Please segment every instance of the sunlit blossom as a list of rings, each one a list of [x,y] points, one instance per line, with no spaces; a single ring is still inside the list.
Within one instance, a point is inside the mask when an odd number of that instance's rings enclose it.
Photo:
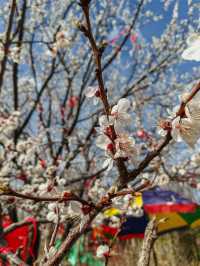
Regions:
[[[187,42],[188,47],[186,48],[182,54],[182,58],[186,60],[189,60],[200,61],[200,34],[196,33],[193,33],[188,37]]]
[[[180,141],[185,141],[189,146],[193,148],[200,136],[200,134],[199,127],[196,127],[196,126],[192,120],[188,118],[183,118],[182,120],[179,116],[173,120],[172,123],[172,127],[171,134],[174,140],[179,142]]]
[[[137,148],[136,147],[134,138],[131,137],[124,133],[120,135],[119,136],[115,141],[116,152],[114,156],[115,160],[117,158],[126,158],[130,159],[133,163],[136,163],[138,152]]]
[[[118,101],[117,105],[114,105],[111,111],[111,114],[110,121],[113,122],[115,130],[118,132],[120,132],[124,130],[122,129],[131,123],[131,117],[129,113],[128,115],[128,110],[130,107],[130,102],[128,99],[124,98],[123,98]]]

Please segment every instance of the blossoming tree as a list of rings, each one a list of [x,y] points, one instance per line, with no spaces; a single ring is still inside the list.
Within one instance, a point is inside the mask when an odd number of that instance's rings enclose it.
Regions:
[[[0,120],[0,156],[1,170],[0,174],[1,218],[8,214],[13,218],[12,230],[30,222],[26,218],[32,216],[40,228],[46,228],[41,231],[40,246],[43,252],[34,260],[45,265],[58,265],[76,240],[90,229],[92,225],[101,219],[103,210],[116,204],[126,213],[142,211],[130,208],[130,203],[136,194],[157,185],[161,185],[172,180],[199,189],[197,176],[199,155],[190,149],[198,146],[200,134],[199,70],[196,65],[200,58],[199,46],[200,40],[196,15],[197,4],[188,0],[187,7],[188,17],[181,18],[179,1],[158,1],[157,5],[163,11],[157,14],[151,0],[123,1],[60,0],[56,1],[40,0],[11,0],[4,3],[1,10],[0,77]],[[149,38],[149,34],[144,31],[164,19],[162,33]],[[111,252],[112,247],[102,245],[97,248],[97,255],[101,257]],[[61,245],[57,250],[55,245],[61,226],[63,231]],[[193,60],[188,71],[180,66],[183,60]],[[177,105],[177,98],[181,94],[179,105],[169,115],[167,111]],[[1,221],[1,238],[4,239],[6,232]],[[164,18],[167,12],[171,12],[170,20],[165,22]],[[180,140],[187,144],[174,144]],[[14,254],[14,260],[22,260]],[[9,259],[10,251],[4,255]]]

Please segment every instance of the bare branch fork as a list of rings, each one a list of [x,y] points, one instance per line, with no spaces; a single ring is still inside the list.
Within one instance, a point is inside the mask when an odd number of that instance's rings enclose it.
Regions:
[[[84,205],[88,205],[89,206],[94,207],[94,204],[84,200],[77,196],[69,192],[64,192],[63,195],[55,197],[39,197],[27,194],[20,193],[8,188],[9,189],[1,194],[2,195],[11,196],[23,199],[35,201],[33,202],[60,202],[75,201],[79,202]]]

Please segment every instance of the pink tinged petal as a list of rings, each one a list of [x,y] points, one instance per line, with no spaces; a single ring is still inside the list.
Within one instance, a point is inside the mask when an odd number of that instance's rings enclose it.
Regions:
[[[118,36],[114,38],[110,41],[108,42],[111,44],[113,44],[118,40],[119,36]]]
[[[115,140],[116,145],[116,149],[117,151],[115,155],[115,158],[119,158],[120,157],[125,158],[137,157],[138,152],[135,146],[135,140],[127,135],[128,134],[122,134],[120,137]]]
[[[127,111],[130,107],[130,101],[128,99],[124,98],[123,98],[119,100],[117,106],[118,104],[118,112],[127,112]]]
[[[130,37],[130,39],[133,45],[137,40],[137,35],[136,34],[132,34]]]

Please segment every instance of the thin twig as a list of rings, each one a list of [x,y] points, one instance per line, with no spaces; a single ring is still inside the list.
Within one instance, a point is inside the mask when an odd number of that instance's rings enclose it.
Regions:
[[[86,201],[73,194],[66,192],[66,195],[64,192],[63,195],[56,197],[40,197],[27,194],[23,194],[10,189],[9,191],[1,194],[2,195],[9,196],[13,196],[19,198],[30,200],[32,200],[36,202],[62,202],[71,201],[75,201],[79,202],[84,205],[88,205],[92,207],[94,207],[94,204]]]

